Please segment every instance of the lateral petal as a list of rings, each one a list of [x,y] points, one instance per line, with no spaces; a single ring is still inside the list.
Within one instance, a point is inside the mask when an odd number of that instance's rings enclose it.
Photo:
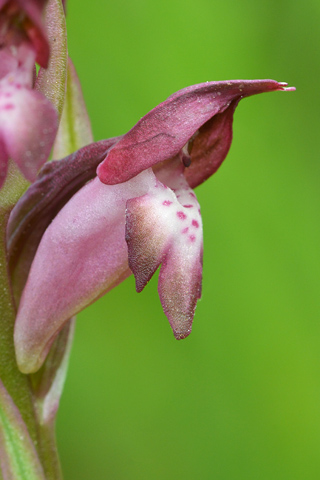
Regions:
[[[231,145],[232,139],[232,133],[233,115],[236,107],[240,99],[233,101],[227,109],[223,112],[214,116],[200,128],[192,143],[190,156],[191,162],[190,166],[184,170],[184,174],[191,188],[195,188],[206,180],[217,171],[226,157]]]

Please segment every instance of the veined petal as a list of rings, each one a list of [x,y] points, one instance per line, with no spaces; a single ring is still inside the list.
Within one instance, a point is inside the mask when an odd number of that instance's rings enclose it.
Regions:
[[[41,365],[54,339],[68,319],[125,279],[131,273],[128,266],[127,246],[125,240],[125,206],[128,198],[144,195],[155,182],[153,172],[145,172],[126,183],[115,186],[105,186],[97,178],[83,187],[64,207],[49,226],[43,236],[34,259],[25,288],[22,295],[15,325],[15,342],[18,365],[23,372],[28,373],[36,371]]]
[[[74,66],[70,58],[68,59],[67,80],[67,84],[65,100],[61,119],[58,131],[53,148],[53,158],[58,159],[66,156],[86,145],[93,143],[93,136],[90,121],[83,96],[80,81]]]
[[[198,203],[194,193],[189,187],[183,175],[180,165],[175,173],[172,168],[162,173],[162,177],[171,188],[167,188],[160,181],[145,195],[139,198],[130,199],[127,203],[126,239],[128,244],[129,260],[129,265],[135,276],[137,292],[142,290],[160,264],[162,264],[160,272],[158,289],[162,306],[177,339],[185,338],[190,333],[196,304],[201,295],[202,265],[202,222]]]
[[[99,166],[97,172],[101,181],[107,184],[114,184],[124,182],[136,175],[143,170],[163,161],[176,156],[179,152],[198,130],[203,125],[213,117],[225,111],[233,101],[237,101],[244,97],[264,92],[280,90],[286,90],[286,85],[272,80],[235,80],[237,81],[209,82],[188,87],[174,94],[143,117],[122,139],[109,153],[106,158]]]
[[[46,68],[40,68],[35,84],[35,89],[39,91],[43,94],[50,100],[57,110],[60,119],[62,112],[64,103],[65,95],[67,71],[68,54],[67,49],[67,37],[65,17],[63,8],[60,0],[49,0],[45,10],[45,21],[47,28],[50,47],[50,57]]]

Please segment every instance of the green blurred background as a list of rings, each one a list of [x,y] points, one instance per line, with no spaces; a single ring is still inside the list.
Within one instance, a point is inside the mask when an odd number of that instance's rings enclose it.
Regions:
[[[233,145],[226,161],[216,175],[197,189],[204,222],[204,260],[203,297],[197,308],[193,331],[188,339],[177,343],[162,311],[157,292],[157,279],[153,278],[142,294],[135,293],[133,277],[79,315],[69,372],[59,414],[57,431],[65,480],[163,480],[311,480],[320,478],[320,303],[319,296],[320,254],[319,76],[320,1],[261,0],[226,1],[198,0],[127,1],[67,0],[69,51],[80,77],[96,140],[124,133],[142,116],[172,93],[190,84],[213,80],[272,78],[297,86],[297,92],[264,94],[241,101],[235,116]]]

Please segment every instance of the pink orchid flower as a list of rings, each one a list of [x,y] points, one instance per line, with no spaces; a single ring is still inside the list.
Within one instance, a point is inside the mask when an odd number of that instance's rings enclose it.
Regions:
[[[7,47],[17,46],[23,43],[28,43],[30,47],[36,54],[36,62],[42,67],[47,68],[48,64],[50,50],[46,31],[42,21],[42,13],[48,0],[0,0],[0,45]]]
[[[201,293],[202,269],[202,221],[198,202],[192,189],[207,179],[219,168],[231,145],[233,112],[240,99],[258,93],[280,90],[291,90],[286,84],[268,80],[250,81],[213,82],[192,86],[177,92],[142,118],[126,135],[100,144],[92,144],[66,159],[67,165],[80,158],[90,158],[90,151],[99,165],[96,177],[85,185],[66,203],[47,228],[37,249],[21,299],[15,326],[15,342],[17,359],[20,369],[26,373],[36,371],[42,364],[53,341],[68,319],[124,280],[132,271],[135,276],[137,292],[142,290],[157,268],[161,265],[158,288],[162,307],[178,340],[190,334],[195,308]],[[73,183],[77,175],[83,180],[81,170],[69,167],[74,172]],[[48,186],[44,171],[38,182]],[[105,158],[101,161],[101,148]]]
[[[32,88],[33,84],[35,53],[27,45],[22,45],[12,54],[10,49],[5,49],[0,52],[0,61],[3,60],[0,78],[0,189],[4,182],[7,172],[9,157],[15,162],[27,180],[34,181],[40,168],[48,158],[58,128],[58,117],[55,108],[45,96]]]

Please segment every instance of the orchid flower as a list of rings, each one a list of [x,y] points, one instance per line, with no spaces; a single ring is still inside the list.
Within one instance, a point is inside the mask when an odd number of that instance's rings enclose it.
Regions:
[[[7,172],[9,158],[13,159],[25,177],[30,181],[34,181],[40,167],[44,164],[48,157],[56,134],[58,125],[57,112],[49,100],[41,93],[32,88],[35,53],[24,46],[18,48],[18,56],[11,58],[7,51],[1,52],[12,65],[16,59],[16,67],[0,79],[0,188],[4,182]],[[20,58],[25,59],[21,63]]]
[[[27,180],[34,181],[40,167],[44,164],[48,157],[58,128],[58,116],[55,108],[42,92],[34,90],[35,66],[36,61],[45,68],[48,64],[49,54],[49,45],[42,19],[42,12],[47,0],[0,0],[0,74],[0,189],[4,182],[7,174],[9,157],[15,162]]]
[[[41,66],[46,68],[48,64],[50,49],[45,28],[42,21],[42,13],[48,0],[0,0],[0,45],[7,47],[16,47],[22,43],[29,44],[30,48],[36,53],[36,62]]]
[[[34,372],[41,366],[55,338],[68,319],[117,285],[133,272],[138,293],[144,287],[161,264],[158,289],[164,312],[168,318],[176,338],[181,339],[190,334],[196,305],[201,295],[202,267],[202,224],[199,204],[192,189],[206,180],[220,167],[231,145],[233,113],[240,99],[258,93],[280,90],[293,90],[282,83],[271,80],[239,81],[211,82],[186,88],[174,94],[147,114],[124,136],[87,146],[64,160],[45,168],[29,193],[13,213],[13,219],[19,217],[19,212],[35,191],[46,203],[44,213],[52,209],[50,196],[45,200],[47,190],[52,185],[56,203],[61,209],[52,222],[42,214],[40,225],[48,225],[39,244],[23,291],[15,324],[15,343],[18,365],[24,373]],[[84,173],[93,170],[92,165],[97,166],[97,176],[83,186],[90,176]],[[53,183],[50,173],[60,168]],[[72,196],[75,190],[77,181],[80,189]],[[64,200],[65,189],[69,192]]]

